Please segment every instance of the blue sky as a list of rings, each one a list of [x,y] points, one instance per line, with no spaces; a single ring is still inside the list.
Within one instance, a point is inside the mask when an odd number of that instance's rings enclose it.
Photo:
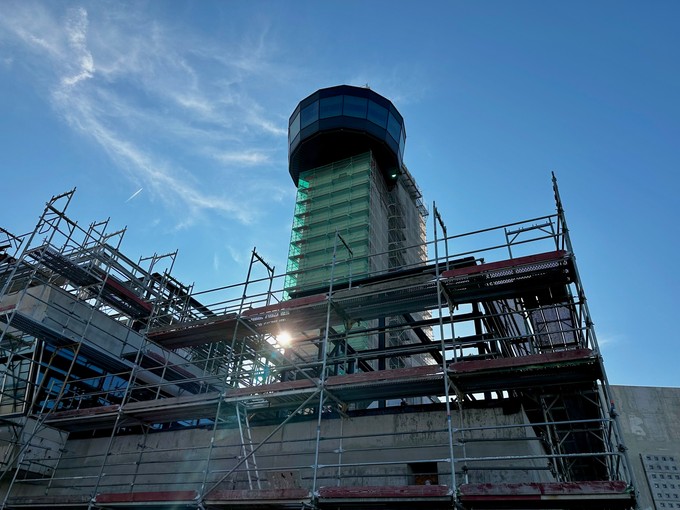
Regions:
[[[110,217],[113,227],[129,226],[122,247],[131,258],[180,249],[174,276],[203,290],[244,280],[252,247],[279,270],[284,269],[295,191],[287,170],[286,121],[299,100],[319,88],[345,83],[369,87],[392,100],[404,116],[407,130],[405,161],[424,192],[426,203],[436,202],[452,234],[550,213],[554,210],[549,172],[556,171],[581,273],[612,384],[678,386],[679,334],[673,319],[679,308],[678,173],[680,169],[680,39],[678,2],[569,1],[409,2],[347,0],[318,2],[140,1],[44,2],[0,1],[0,225],[17,234],[31,230],[49,197],[78,186],[69,214],[84,224]]]

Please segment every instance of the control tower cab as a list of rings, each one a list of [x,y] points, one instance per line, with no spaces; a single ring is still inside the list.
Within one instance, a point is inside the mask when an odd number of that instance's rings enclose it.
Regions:
[[[403,154],[406,137],[403,118],[391,101],[367,88],[343,85],[318,90],[301,101],[292,114],[289,121],[289,172],[296,186],[301,172],[315,168],[359,154],[371,151],[389,187],[395,183],[401,171]]]

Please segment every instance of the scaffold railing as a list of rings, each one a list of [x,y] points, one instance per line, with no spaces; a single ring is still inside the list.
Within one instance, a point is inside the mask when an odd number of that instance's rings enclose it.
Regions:
[[[4,508],[37,508],[49,502],[72,501],[74,508],[106,508],[110,505],[180,504],[193,508],[221,508],[240,497],[253,507],[302,506],[321,508],[362,502],[409,504],[425,500],[446,509],[518,490],[530,493],[536,488],[560,498],[564,508],[578,508],[576,497],[554,484],[574,484],[615,502],[611,508],[632,508],[634,486],[606,377],[555,183],[557,213],[452,236],[434,206],[435,239],[424,247],[434,258],[398,269],[333,277],[336,263],[362,267],[350,243],[337,234],[327,284],[296,293],[253,248],[245,282],[202,291],[171,276],[177,252],[132,260],[121,252],[124,230],[108,233],[108,220],[82,229],[65,214],[74,192],[52,198],[33,232],[17,239],[7,235],[0,302],[0,361],[4,368],[0,398],[1,494]],[[480,493],[482,484],[490,484],[489,495]]]

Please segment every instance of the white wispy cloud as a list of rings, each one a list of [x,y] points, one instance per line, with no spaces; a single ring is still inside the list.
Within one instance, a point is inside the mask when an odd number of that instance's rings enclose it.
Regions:
[[[243,263],[245,260],[242,248],[241,247],[237,248],[232,246],[227,246],[227,249],[233,261],[239,264]]]
[[[597,339],[599,347],[604,348],[609,348],[614,345],[620,344],[625,342],[625,338],[620,335],[612,334],[599,334]]]
[[[247,150],[240,152],[222,152],[214,155],[215,159],[224,163],[231,164],[235,163],[242,165],[257,165],[269,161],[269,156],[266,154],[252,150]]]
[[[129,8],[94,10],[80,6],[62,10],[44,3],[12,2],[0,10],[0,37],[11,41],[35,71],[38,82],[43,84],[54,109],[71,128],[103,149],[117,165],[123,175],[181,217],[179,229],[190,225],[207,212],[215,212],[248,224],[257,218],[256,203],[272,200],[241,188],[229,187],[229,178],[236,176],[241,168],[270,165],[275,151],[258,149],[264,144],[285,146],[286,125],[284,115],[268,114],[269,110],[244,93],[250,80],[275,79],[276,65],[268,61],[266,34],[256,35],[250,48],[241,43],[225,48],[204,40],[196,33],[178,33],[179,27],[167,27]],[[262,172],[257,182],[261,188],[277,190],[285,177]]]
[[[67,20],[65,30],[68,41],[75,61],[72,64],[75,69],[75,73],[69,76],[62,77],[62,84],[68,86],[76,85],[79,81],[93,77],[94,71],[94,61],[91,53],[87,48],[86,42],[88,23],[87,13],[83,7],[70,11]]]

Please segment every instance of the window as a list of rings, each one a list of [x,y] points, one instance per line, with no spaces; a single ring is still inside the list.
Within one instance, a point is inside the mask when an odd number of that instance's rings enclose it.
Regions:
[[[356,97],[352,96],[344,96],[344,101],[343,114],[347,116],[355,117],[360,118],[366,118],[367,114],[367,110],[368,100],[365,98]]]
[[[295,138],[299,133],[300,129],[300,114],[298,113],[295,117],[290,125],[289,132],[289,144],[291,144]]]
[[[319,116],[319,103],[316,101],[304,108],[301,112],[301,128],[304,128],[318,120]]]
[[[381,127],[385,130],[387,126],[388,114],[387,109],[377,104],[372,101],[369,101],[368,106],[368,120]]]
[[[405,130],[402,129],[400,138],[399,143],[399,151],[400,157],[404,158],[403,157],[403,153],[405,145]]]
[[[342,115],[343,101],[343,96],[336,96],[332,97],[324,98],[320,100],[320,118],[327,118]]]
[[[408,464],[408,469],[411,475],[410,485],[437,485],[439,482],[437,464],[436,462],[423,462],[417,463]]]
[[[395,116],[390,112],[389,115],[388,126],[387,130],[397,144],[400,139],[401,127],[399,122]]]

